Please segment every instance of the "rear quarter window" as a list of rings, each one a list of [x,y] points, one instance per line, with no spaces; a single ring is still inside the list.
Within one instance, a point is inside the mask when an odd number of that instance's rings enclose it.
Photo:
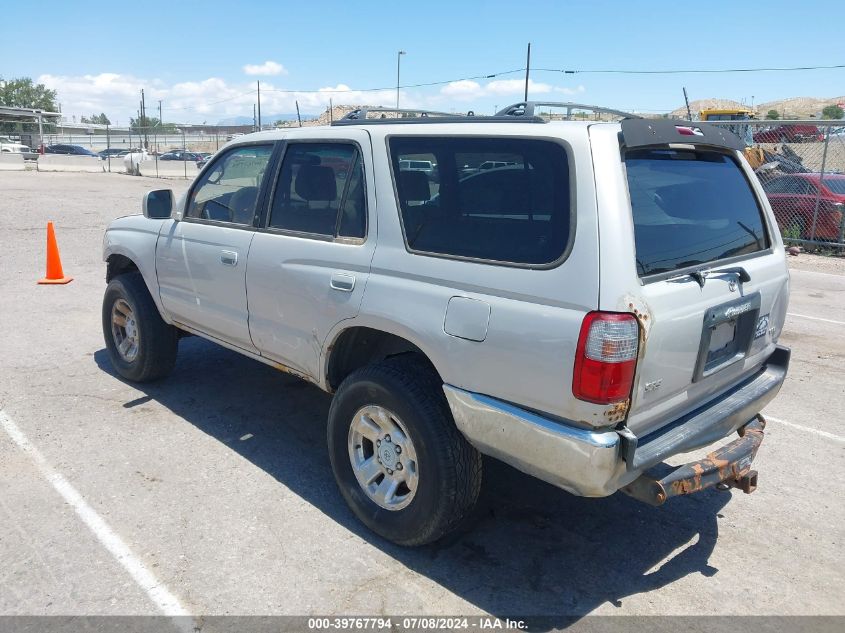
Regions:
[[[565,147],[555,142],[535,139],[446,137],[392,137],[389,141],[396,189],[407,248],[414,252],[515,265],[546,266],[560,260],[567,250],[574,230],[570,191],[570,165]],[[421,163],[436,167],[435,174],[415,166]]]
[[[752,189],[736,160],[730,156],[719,152],[665,149],[644,149],[625,152],[625,162],[634,224],[637,266],[640,276],[658,274],[765,250],[770,246],[762,211]]]

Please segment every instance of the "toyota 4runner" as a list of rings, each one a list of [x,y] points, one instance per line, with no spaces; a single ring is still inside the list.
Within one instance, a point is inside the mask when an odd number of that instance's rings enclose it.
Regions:
[[[411,546],[436,540],[468,514],[479,494],[484,453],[579,496],[602,497],[620,490],[653,505],[712,486],[755,490],[757,475],[751,465],[763,437],[762,408],[775,397],[787,373],[789,350],[777,344],[787,309],[789,280],[783,248],[771,209],[733,134],[708,124],[629,117],[615,123],[545,121],[528,102],[490,117],[371,118],[359,111],[331,126],[261,132],[237,138],[216,154],[177,203],[169,189],[148,192],[142,214],[112,221],[103,238],[108,282],[101,316],[108,353],[118,374],[131,381],[163,378],[174,366],[180,336],[195,334],[314,383],[333,395],[327,430],[330,462],[342,495],[362,522],[391,541]],[[702,458],[659,477],[649,470],[667,458],[712,444],[734,433],[738,436]],[[402,168],[420,162],[436,171]],[[465,165],[495,165],[466,173]]]

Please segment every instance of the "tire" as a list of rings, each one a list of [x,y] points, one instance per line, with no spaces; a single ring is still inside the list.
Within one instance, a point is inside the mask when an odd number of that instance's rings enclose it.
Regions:
[[[134,382],[148,382],[168,376],[174,366],[178,349],[178,329],[164,322],[152,298],[140,273],[133,272],[117,276],[108,283],[104,296],[102,311],[102,323],[106,348],[113,366],[120,376]],[[123,352],[119,347],[121,342],[128,339],[130,343]],[[115,321],[115,316],[123,318],[124,325],[120,326]],[[127,307],[130,312],[126,314]]]
[[[430,366],[416,355],[404,354],[357,370],[343,381],[331,404],[327,432],[330,461],[337,483],[344,498],[357,517],[370,529],[386,539],[403,546],[417,546],[435,541],[460,525],[476,504],[481,486],[482,474],[481,456],[457,430],[442,388],[442,382]],[[404,507],[388,509],[376,502],[358,480],[353,464],[354,452],[361,449],[351,438],[363,411],[384,410],[393,416],[391,423],[397,422],[410,441],[402,458],[413,452],[415,458],[413,464],[405,466],[405,474],[415,473],[414,491]],[[382,436],[380,449],[372,443],[373,450],[380,451],[391,438]],[[382,468],[389,462],[383,461],[378,467]]]

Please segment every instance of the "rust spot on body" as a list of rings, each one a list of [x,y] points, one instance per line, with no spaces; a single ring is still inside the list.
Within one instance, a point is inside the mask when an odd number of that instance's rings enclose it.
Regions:
[[[630,399],[626,399],[625,401],[616,403],[611,406],[603,412],[603,416],[610,422],[619,422],[625,419],[630,406]]]
[[[632,313],[637,320],[640,326],[641,343],[644,343],[647,338],[654,319],[649,307],[641,298],[631,296],[627,296],[621,301],[622,309]]]

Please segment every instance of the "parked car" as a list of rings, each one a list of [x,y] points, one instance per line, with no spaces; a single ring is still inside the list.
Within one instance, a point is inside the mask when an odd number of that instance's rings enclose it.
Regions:
[[[197,161],[197,167],[201,169],[206,165],[213,155],[213,153],[205,152],[197,152],[199,157]]]
[[[5,153],[27,153],[33,151],[28,146],[14,141],[7,137],[0,137],[0,152]]]
[[[55,145],[50,145],[45,148],[45,153],[52,154],[76,155],[85,156],[93,156],[99,158],[98,154],[80,145],[68,144],[53,144]]]
[[[166,161],[187,161],[196,162],[202,159],[202,156],[198,153],[179,150],[173,150],[162,154],[159,156],[159,160]]]
[[[797,124],[795,125],[781,125],[768,128],[759,131],[753,134],[753,142],[758,143],[798,143],[805,142],[824,141],[823,136],[818,127],[814,125]]]
[[[430,179],[434,179],[436,175],[436,167],[430,160],[423,160],[409,159],[400,161],[399,165],[399,169],[403,171],[418,171],[426,174]]]
[[[772,211],[743,154],[743,140],[703,122],[689,135],[689,121],[629,119],[616,123],[539,120],[528,103],[519,119],[442,117],[433,124],[348,118],[326,128],[297,128],[244,136],[219,151],[178,201],[170,189],[146,193],[140,215],[118,218],[105,231],[103,256],[108,268],[101,320],[108,356],[118,375],[133,382],[161,379],[173,370],[181,336],[192,333],[314,384],[333,395],[327,432],[329,462],[343,497],[360,520],[380,535],[404,546],[435,541],[471,515],[482,481],[483,453],[579,496],[604,497],[620,490],[652,505],[715,486],[755,490],[754,458],[763,438],[762,410],[778,393],[787,373],[790,351],[778,344],[787,311],[789,279],[783,246]],[[672,457],[735,435],[699,461],[658,473],[649,469]],[[430,154],[438,166],[440,186],[432,189],[427,173],[399,166]],[[511,155],[515,164],[465,175],[461,166],[496,161]]]
[[[21,154],[24,160],[36,160],[38,156],[37,152],[35,152],[28,146],[13,140],[7,137],[0,137],[0,152],[7,153]]]
[[[509,161],[486,161],[479,165],[478,169],[482,171],[512,166],[516,163]]]
[[[845,174],[834,174],[826,173],[822,179],[820,173],[797,173],[778,177],[764,183],[764,189],[784,236],[799,239],[819,239],[829,241],[842,241],[843,221],[843,208],[845,208]]]
[[[106,159],[110,157],[115,158],[122,157],[128,154],[130,150],[126,149],[118,148],[108,148],[100,151],[98,154],[102,159]]]

